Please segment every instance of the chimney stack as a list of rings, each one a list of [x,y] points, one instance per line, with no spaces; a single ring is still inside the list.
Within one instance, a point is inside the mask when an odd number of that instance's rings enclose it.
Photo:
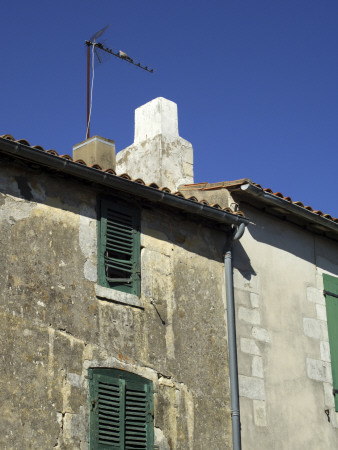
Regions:
[[[86,164],[90,166],[94,164],[98,164],[104,170],[111,168],[115,170],[116,164],[115,145],[115,141],[104,138],[96,135],[78,144],[73,147],[73,159],[75,160],[82,159]]]
[[[142,178],[146,184],[153,182],[162,187],[166,186],[173,192],[177,191],[179,185],[193,183],[193,149],[191,144],[179,136],[178,127],[177,105],[172,101],[159,97],[136,109],[135,114],[135,126],[134,143],[116,155],[116,166],[118,173],[127,173],[133,178]]]

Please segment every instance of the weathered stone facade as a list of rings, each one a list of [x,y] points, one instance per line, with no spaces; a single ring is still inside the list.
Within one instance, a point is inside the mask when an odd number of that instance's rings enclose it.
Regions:
[[[231,433],[225,311],[225,299],[222,251],[226,237],[225,232],[153,204],[139,201],[142,210],[141,231],[141,256],[142,270],[141,297],[136,305],[112,290],[109,295],[97,285],[97,200],[101,194],[128,196],[70,178],[49,173],[45,169],[28,167],[23,163],[6,160],[1,167],[0,222],[1,256],[0,290],[1,338],[2,360],[0,377],[1,389],[0,447],[4,449],[88,449],[89,414],[87,369],[93,367],[121,368],[152,380],[155,388],[155,443],[162,449],[182,449],[231,448]]]

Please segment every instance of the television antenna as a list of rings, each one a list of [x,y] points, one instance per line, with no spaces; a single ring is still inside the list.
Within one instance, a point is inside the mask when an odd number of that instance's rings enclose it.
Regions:
[[[92,106],[92,100],[94,77],[94,52],[100,64],[102,61],[102,54],[100,57],[100,52],[104,52],[112,55],[118,58],[144,70],[150,73],[153,73],[153,69],[148,68],[148,66],[141,65],[141,62],[136,63],[133,58],[132,58],[122,51],[116,52],[109,48],[104,46],[101,42],[98,42],[98,38],[105,32],[109,25],[107,25],[96,33],[88,40],[84,41],[87,46],[87,114],[86,139],[90,138],[90,122]],[[90,66],[92,70],[91,83],[91,87],[90,84]]]

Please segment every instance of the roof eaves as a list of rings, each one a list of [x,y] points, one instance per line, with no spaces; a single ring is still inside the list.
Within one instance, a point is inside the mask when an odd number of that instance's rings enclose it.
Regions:
[[[240,196],[248,196],[253,199],[257,199],[258,201],[276,209],[286,212],[295,216],[302,220],[306,221],[308,225],[311,229],[318,229],[322,231],[326,230],[338,236],[338,220],[333,218],[329,215],[317,214],[321,212],[315,211],[311,207],[306,207],[300,202],[293,202],[290,198],[275,194],[270,190],[264,189],[260,186],[251,183],[242,184],[232,191],[236,191],[242,195]]]
[[[237,225],[241,223],[249,223],[248,219],[244,217],[242,213],[235,214],[226,210],[211,206],[202,202],[198,202],[194,199],[186,199],[182,194],[178,195],[172,194],[165,188],[159,189],[156,185],[146,186],[138,180],[132,181],[129,177],[116,175],[110,171],[103,171],[98,167],[89,167],[81,162],[75,162],[69,157],[61,157],[54,151],[46,151],[38,146],[32,148],[26,140],[17,141],[11,136],[7,135],[0,138],[0,153],[4,153],[18,159],[27,161],[82,179],[138,196],[153,202],[160,203],[194,215],[200,216],[209,221],[231,225]]]

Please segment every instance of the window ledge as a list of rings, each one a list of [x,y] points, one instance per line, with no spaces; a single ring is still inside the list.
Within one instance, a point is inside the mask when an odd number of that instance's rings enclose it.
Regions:
[[[108,288],[102,286],[96,285],[95,288],[96,295],[97,297],[113,301],[119,303],[140,308],[144,308],[143,303],[140,298],[135,295],[119,291],[114,289]]]

